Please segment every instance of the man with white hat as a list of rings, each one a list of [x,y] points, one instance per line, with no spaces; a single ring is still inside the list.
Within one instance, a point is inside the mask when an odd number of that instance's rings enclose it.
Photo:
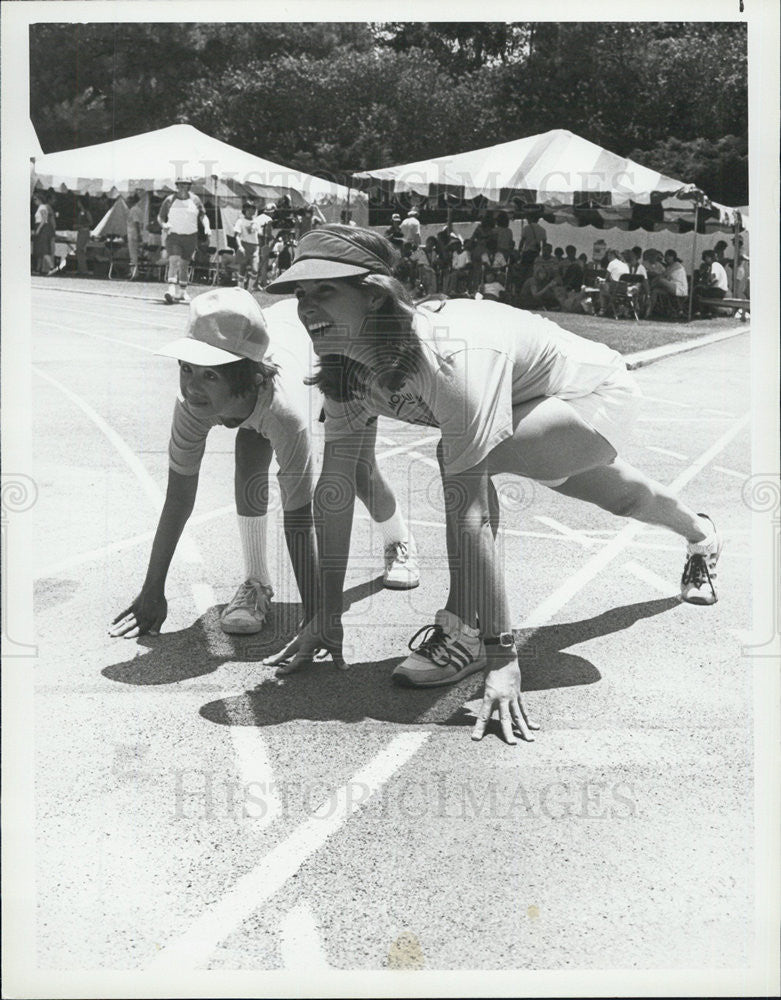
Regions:
[[[165,248],[168,255],[168,289],[164,297],[167,304],[178,302],[189,302],[187,291],[190,263],[196,248],[200,226],[207,237],[211,232],[209,220],[200,198],[191,191],[193,180],[190,176],[175,179],[176,193],[170,195],[163,201],[157,218],[163,230]]]

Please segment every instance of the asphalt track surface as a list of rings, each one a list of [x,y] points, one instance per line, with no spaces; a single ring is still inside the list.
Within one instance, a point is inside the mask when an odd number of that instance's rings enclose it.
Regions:
[[[422,558],[422,584],[406,594],[381,589],[382,543],[361,508],[353,530],[344,674],[326,664],[278,682],[259,658],[280,646],[295,627],[297,594],[281,541],[270,546],[276,593],[271,622],[258,637],[227,637],[216,618],[242,577],[233,505],[233,434],[221,428],[210,434],[195,512],[168,579],[169,616],[161,636],[110,640],[106,625],[138,593],[167,478],[166,445],[176,385],[175,364],[150,352],[182,332],[186,312],[152,303],[37,286],[33,290],[35,555],[37,643],[35,724],[39,965],[40,969],[458,969],[739,968],[748,962],[753,934],[751,689],[740,640],[750,625],[749,518],[740,490],[749,472],[749,337],[742,336],[656,363],[635,373],[647,398],[628,458],[713,517],[727,538],[716,607],[691,607],[676,599],[684,552],[678,539],[658,529],[641,529],[527,482],[503,484],[503,554],[519,639],[526,703],[543,726],[534,744],[504,745],[494,721],[481,744],[468,738],[482,681],[473,677],[452,688],[416,692],[392,686],[389,676],[411,636],[443,604],[447,581],[442,507],[434,462],[435,434],[386,421],[379,428],[382,463],[413,526]]]

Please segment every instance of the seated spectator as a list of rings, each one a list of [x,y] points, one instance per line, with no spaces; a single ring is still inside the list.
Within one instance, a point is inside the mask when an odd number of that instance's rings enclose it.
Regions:
[[[696,290],[700,300],[705,299],[717,300],[726,297],[729,289],[726,272],[723,266],[717,261],[715,251],[706,249],[702,254],[703,266],[701,270],[701,280]],[[700,312],[705,317],[711,317],[719,313],[700,301]]]
[[[576,256],[576,248],[572,245],[568,245],[565,249],[566,256],[561,271],[563,283],[565,290],[579,292],[583,286],[584,280],[584,268],[583,264]],[[586,258],[585,253],[581,257]]]
[[[468,289],[472,270],[472,242],[469,238],[463,244],[457,239],[451,243],[451,258],[450,271],[448,275],[445,290],[449,296],[454,296],[462,293]]]
[[[646,317],[657,311],[657,305],[666,297],[670,297],[674,306],[674,311],[677,312],[677,301],[688,298],[688,282],[685,269],[674,249],[668,249],[664,255],[664,270],[662,274],[656,277],[651,286],[650,300],[646,309]]]
[[[552,244],[546,242],[543,245],[541,254],[538,261],[543,265],[551,276],[555,275],[560,276],[561,272],[559,261],[553,254],[553,249]]]
[[[600,286],[599,290],[600,304],[600,311],[601,315],[607,315],[609,306],[614,298],[618,282],[621,277],[629,273],[629,266],[615,249],[609,248],[605,254],[607,276]]]
[[[478,289],[484,299],[495,301],[504,301],[505,287],[497,275],[495,271],[489,269],[485,275],[485,279]]]
[[[506,256],[498,249],[496,236],[493,234],[488,237],[486,243],[486,247],[481,256],[481,261],[482,265],[496,270],[505,268],[508,262]]]
[[[564,261],[564,249],[561,247],[556,247],[553,252],[554,257],[558,263],[561,270]]]
[[[562,290],[561,279],[557,269],[553,275],[539,258],[534,264],[531,277],[526,280],[520,290],[520,304],[522,309],[558,309],[560,305],[559,297]]]
[[[497,215],[496,220],[495,234],[497,250],[503,254],[508,261],[510,254],[514,247],[514,241],[510,227],[510,222],[508,214],[501,210]]]

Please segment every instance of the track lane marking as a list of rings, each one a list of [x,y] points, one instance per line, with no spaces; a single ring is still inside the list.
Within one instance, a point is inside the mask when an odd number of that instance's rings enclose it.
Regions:
[[[276,816],[281,808],[274,790],[274,773],[262,734],[254,728],[250,736],[242,734],[239,727],[230,725],[228,731],[240,776],[244,785],[258,781],[270,789],[267,815]],[[154,480],[124,439],[82,398],[51,376],[32,365],[32,370],[39,376],[56,387],[93,422],[109,441],[134,473],[142,489],[155,508],[159,510],[162,506],[164,497]],[[197,613],[202,615],[217,602],[212,587],[204,579],[190,582],[191,593]],[[186,562],[202,571],[203,561],[198,547],[185,528],[177,548]],[[207,642],[214,651],[206,632]],[[227,697],[223,687],[222,696]]]
[[[280,949],[283,965],[287,969],[298,971],[303,969],[312,970],[322,970],[330,967],[324,950],[316,918],[309,900],[304,900],[288,911],[282,921]]]
[[[535,520],[551,528],[564,537],[576,542],[584,547],[591,547],[599,542],[597,539],[591,538],[574,529],[572,529],[558,521],[545,515],[534,515]]]
[[[431,735],[429,731],[401,733],[324,801],[312,815],[297,826],[253,868],[239,879],[228,892],[202,912],[184,933],[172,939],[146,967],[146,971],[159,972],[164,971],[179,972],[202,967],[220,942],[279,891],[291,877],[297,873],[306,861],[343,827],[347,820],[365,806],[377,792],[423,745]]]
[[[646,449],[655,453],[675,458],[681,460],[688,460],[690,456],[672,450],[655,446],[646,445]]]
[[[745,482],[749,477],[751,473],[744,473],[718,465],[712,465],[713,470],[721,473],[741,480]]]
[[[536,607],[522,624],[522,628],[538,628],[545,624],[618,555],[623,551],[646,526],[640,522],[632,522],[624,528],[559,587]],[[748,413],[738,420],[707,449],[673,480],[666,489],[676,495],[709,464],[748,424],[752,414]]]
[[[155,354],[155,350],[135,343],[85,330],[64,324],[46,320],[37,320],[38,324],[51,327],[57,330],[69,332],[103,341],[113,345],[127,346],[146,353]]]
[[[664,596],[671,596],[679,593],[679,586],[675,585],[641,564],[631,561],[626,563],[624,568],[637,578],[651,586]]]

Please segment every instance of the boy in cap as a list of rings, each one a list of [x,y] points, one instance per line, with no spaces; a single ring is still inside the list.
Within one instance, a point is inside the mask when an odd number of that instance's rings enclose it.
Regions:
[[[130,638],[146,633],[157,634],[167,615],[165,581],[176,546],[193,509],[207,433],[216,424],[236,429],[235,497],[246,578],[219,617],[223,632],[248,635],[262,630],[273,592],[267,557],[269,470],[272,455],[277,461],[285,540],[302,600],[304,622],[314,614],[317,582],[317,553],[312,512],[314,474],[310,427],[320,410],[320,402],[306,385],[308,342],[298,319],[295,300],[285,300],[269,309],[269,324],[252,294],[241,288],[220,288],[198,295],[191,304],[187,335],[167,345],[157,353],[179,361],[180,394],[175,405],[169,445],[169,476],[166,497],[152,548],[145,580],[137,598],[113,620],[108,634]],[[358,493],[373,516],[396,501],[375,466]],[[385,585],[400,590],[418,585],[417,563],[389,564],[386,557]],[[383,534],[395,527],[395,516],[380,524]]]
[[[191,191],[192,178],[179,178],[175,181],[176,193],[168,196],[162,203],[158,216],[164,235],[164,243],[168,258],[168,289],[164,296],[166,304],[190,302],[187,293],[189,269],[196,246],[200,226],[207,237],[211,233],[209,220],[200,198]]]

